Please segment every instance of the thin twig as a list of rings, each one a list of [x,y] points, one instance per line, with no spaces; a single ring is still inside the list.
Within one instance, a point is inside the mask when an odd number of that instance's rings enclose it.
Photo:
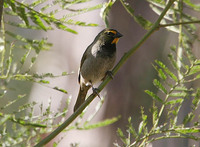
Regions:
[[[195,21],[181,22],[174,23],[166,24],[161,24],[160,23],[159,28],[172,26],[183,25],[187,24],[191,24],[200,23],[200,20],[197,20]]]
[[[17,124],[25,126],[31,126],[36,127],[45,128],[48,126],[46,125],[45,125],[37,123],[28,122],[22,119],[15,118],[14,115],[9,114],[3,115],[3,113],[0,113],[0,117],[2,117],[4,119],[9,120]]]

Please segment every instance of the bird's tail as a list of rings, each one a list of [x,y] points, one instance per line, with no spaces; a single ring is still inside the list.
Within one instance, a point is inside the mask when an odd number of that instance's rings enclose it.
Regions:
[[[82,87],[80,87],[79,92],[76,103],[74,107],[74,112],[84,103],[87,93],[87,92],[90,88],[92,86],[85,86],[85,85]]]

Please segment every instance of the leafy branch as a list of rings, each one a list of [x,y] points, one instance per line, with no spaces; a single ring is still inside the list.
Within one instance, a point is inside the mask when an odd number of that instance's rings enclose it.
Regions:
[[[19,2],[15,0],[13,0],[8,2],[13,10],[13,12],[16,12],[21,18],[25,23],[28,27],[30,23],[29,22],[28,17],[31,18],[32,21],[42,29],[45,31],[47,31],[47,29],[42,20],[48,24],[48,25],[53,24],[59,29],[61,29],[65,31],[71,32],[72,33],[77,34],[77,32],[75,30],[71,29],[65,25],[63,24],[72,25],[89,26],[97,26],[97,24],[90,23],[88,24],[85,23],[80,21],[74,21],[70,19],[66,21],[67,17],[66,16],[62,17],[64,18],[58,19],[53,15],[59,11],[57,10],[49,14],[42,13],[46,8],[41,12],[37,11],[32,8],[34,5],[34,7],[38,6],[36,4],[32,4],[30,5]],[[20,13],[24,13],[27,9],[28,12],[27,13],[28,15],[27,16],[25,15],[21,16]]]
[[[3,117],[3,120],[1,120],[0,125],[1,125],[6,121],[8,120],[14,123],[19,124],[23,126],[27,126],[36,127],[46,128],[48,126],[41,124],[34,123],[30,122],[25,121],[27,120],[17,119],[16,120],[15,115],[12,115],[8,114],[4,115],[3,113],[0,113],[0,117]]]
[[[180,15],[174,18],[167,14],[164,20],[158,27],[165,27],[174,32],[178,33],[178,43],[177,47],[171,47],[172,52],[168,56],[170,62],[174,69],[177,73],[169,69],[163,62],[156,60],[154,67],[158,74],[159,79],[154,79],[153,82],[154,85],[162,95],[165,98],[161,98],[158,94],[148,90],[144,90],[153,100],[153,107],[151,110],[152,118],[152,122],[153,126],[151,128],[147,128],[148,121],[147,120],[147,116],[141,108],[142,120],[138,127],[138,132],[134,129],[130,117],[128,121],[129,124],[126,131],[129,134],[125,135],[120,128],[117,132],[124,146],[133,146],[142,147],[147,145],[157,140],[169,138],[182,138],[196,140],[196,141],[200,140],[198,133],[200,133],[199,114],[195,115],[195,111],[199,108],[200,99],[199,94],[199,88],[196,89],[187,87],[186,84],[198,80],[200,71],[199,60],[194,57],[191,51],[191,46],[189,46],[193,40],[198,39],[194,34],[195,27],[191,25],[196,23],[200,23],[200,21],[195,19],[187,21],[182,21],[189,18],[192,18],[188,14],[184,14],[183,9],[183,4],[184,0],[177,1],[178,9],[175,7],[169,10],[174,11],[173,15]],[[190,99],[192,103],[190,107],[191,107],[191,111],[186,115],[182,121],[182,123],[178,123],[179,114],[181,113],[181,108],[185,99]],[[160,16],[162,11],[158,10],[157,7],[164,6],[164,2],[152,1],[148,1],[155,6],[151,6],[156,13]],[[164,115],[165,110],[167,110],[167,117],[163,124],[162,124],[160,120],[162,115]],[[142,24],[144,18],[143,18],[137,22],[145,28]],[[170,21],[174,20],[176,23],[166,23],[165,19]],[[162,105],[159,109],[156,105],[156,102]],[[130,7],[126,7],[129,12],[133,12]],[[179,28],[171,28],[178,25]],[[190,24],[191,26],[186,27],[187,24]],[[119,146],[117,142],[114,146]],[[188,30],[188,34],[184,33]],[[194,122],[194,118],[198,119]],[[190,125],[190,128],[185,126]],[[187,37],[189,33],[191,36]],[[166,7],[160,7],[164,9]],[[185,56],[182,54],[185,53]]]
[[[0,141],[0,146],[18,146],[23,143],[27,146],[31,146],[40,140],[42,134],[48,133],[58,126],[63,123],[65,117],[68,111],[68,106],[70,102],[71,98],[69,97],[66,102],[66,106],[63,109],[56,113],[51,110],[51,100],[50,98],[48,107],[44,110],[43,104],[39,105],[40,112],[37,116],[34,112],[36,106],[36,102],[22,104],[20,100],[26,101],[29,94],[19,94],[12,91],[19,88],[17,87],[12,88],[12,83],[19,81],[18,83],[28,81],[32,83],[35,82],[62,93],[67,94],[66,90],[56,86],[52,87],[49,86],[49,79],[61,77],[70,75],[66,72],[63,72],[59,75],[55,75],[51,73],[36,74],[32,70],[33,66],[36,62],[38,56],[40,52],[50,49],[53,44],[48,42],[47,39],[42,36],[38,39],[25,37],[22,31],[14,31],[19,28],[26,31],[26,35],[32,30],[45,32],[54,29],[54,27],[72,33],[77,34],[77,32],[69,27],[73,25],[80,26],[89,26],[94,27],[98,24],[72,20],[72,17],[78,15],[101,8],[102,4],[87,7],[75,10],[70,8],[72,6],[87,2],[87,0],[73,1],[63,4],[64,1],[60,1],[36,0],[32,2],[25,1],[21,2],[16,0],[0,0],[0,7],[1,28],[0,39],[0,98],[1,102],[0,125],[1,128],[0,133],[1,140]],[[104,122],[100,122],[92,125],[88,123],[81,129],[86,129],[104,126],[113,123],[118,120],[113,118]],[[68,12],[58,18],[57,13],[62,11],[66,11]],[[17,97],[13,94],[12,98],[7,94],[11,92],[17,94]],[[17,28],[11,31],[7,28],[11,27]],[[71,126],[71,129],[77,129],[77,126]],[[16,106],[20,103],[20,106]]]
[[[199,60],[195,60],[193,66],[191,66],[182,73],[183,76],[182,79],[178,80],[177,76],[170,71],[161,61],[154,61],[158,64],[153,66],[154,67],[163,83],[159,82],[156,78],[153,83],[156,88],[165,95],[164,101],[156,94],[147,90],[145,91],[148,95],[152,97],[154,101],[152,111],[151,109],[152,117],[152,121],[153,126],[149,129],[147,127],[148,123],[147,119],[147,115],[145,115],[143,109],[141,109],[142,117],[142,121],[141,121],[137,132],[133,127],[131,117],[128,120],[129,125],[127,131],[129,135],[125,135],[119,128],[117,132],[124,145],[129,146],[145,146],[150,143],[157,140],[169,138],[183,138],[192,139],[198,141],[200,138],[198,135],[200,132],[199,115],[194,113],[198,109],[200,105],[199,89],[195,90],[196,89],[188,89],[183,85],[188,82],[186,79],[192,75],[190,74],[198,74],[200,71]],[[188,113],[179,125],[177,121],[180,113],[181,113],[180,109],[183,103],[186,98],[190,98],[192,102],[191,108],[191,112]],[[166,107],[168,107],[167,112],[167,117],[163,124],[159,123],[162,116]],[[155,102],[158,102],[162,104],[161,108],[155,107]],[[197,118],[197,122],[193,122],[194,118]],[[169,58],[171,62],[174,60]],[[186,126],[190,123],[190,127]],[[118,145],[116,142],[115,144],[117,147]],[[131,143],[131,139],[134,140]]]
[[[195,21],[181,22],[174,23],[166,24],[160,24],[160,28],[165,27],[171,26],[182,25],[189,24],[193,24],[198,23],[196,24],[200,23],[200,20],[197,20]]]

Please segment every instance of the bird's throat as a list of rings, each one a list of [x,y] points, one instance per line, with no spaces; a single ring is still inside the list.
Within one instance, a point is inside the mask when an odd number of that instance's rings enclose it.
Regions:
[[[119,40],[119,38],[115,38],[112,42],[111,44],[117,44],[117,43]]]

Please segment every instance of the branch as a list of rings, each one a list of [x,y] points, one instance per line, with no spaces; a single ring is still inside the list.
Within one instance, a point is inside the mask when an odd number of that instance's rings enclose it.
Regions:
[[[160,23],[159,28],[171,26],[181,25],[188,24],[200,23],[200,20],[198,20],[194,21],[182,22],[173,23],[169,24],[161,24]]]
[[[6,121],[5,120],[10,120],[11,121],[17,124],[19,124],[23,126],[30,126],[34,127],[47,128],[47,125],[45,125],[37,123],[28,122],[22,119],[15,118],[15,116],[13,115],[8,114],[4,115],[2,114],[4,113],[0,113],[0,117],[4,117],[2,118],[5,119],[4,122]]]
[[[114,76],[125,62],[126,64],[127,59],[130,58],[131,54],[132,56],[134,52],[158,29],[161,21],[167,12],[168,10],[174,2],[176,0],[170,0],[168,4],[167,4],[165,8],[157,20],[152,27],[138,43],[126,53],[124,55],[118,63],[114,68],[112,71],[113,73]],[[55,137],[68,126],[71,122],[75,120],[79,115],[93,100],[96,96],[96,94],[91,94],[86,100],[77,110],[77,111],[72,114],[66,121],[50,134],[40,142],[39,143],[35,145],[35,147],[39,147],[43,146],[49,142]],[[107,76],[107,78],[98,86],[99,91],[103,91],[102,90],[111,80],[111,78]],[[122,0],[121,2],[123,2]]]

